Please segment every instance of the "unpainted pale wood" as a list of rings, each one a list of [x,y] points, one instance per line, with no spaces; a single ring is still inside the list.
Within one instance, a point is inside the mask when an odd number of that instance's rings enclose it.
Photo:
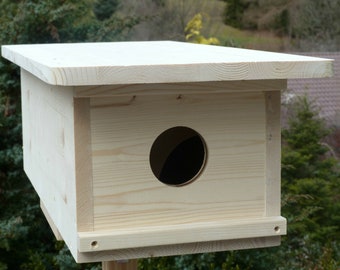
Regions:
[[[149,242],[138,241],[145,245],[150,245],[150,250],[153,246],[166,245],[163,251],[168,250],[172,250],[178,241],[174,242],[166,240],[162,241],[162,237],[166,239],[173,239],[176,237],[173,233],[177,230],[171,230],[178,225],[177,221],[181,224],[182,216],[187,224],[195,226],[197,231],[194,238],[179,237],[187,244],[194,241],[204,241],[219,240],[222,238],[230,238],[231,232],[219,235],[215,234],[212,238],[208,235],[201,238],[196,237],[203,234],[202,223],[217,219],[217,223],[226,219],[235,220],[242,219],[245,215],[250,218],[257,218],[265,213],[265,207],[263,186],[266,173],[264,169],[265,162],[266,141],[265,106],[265,95],[262,93],[254,93],[232,94],[215,94],[215,96],[202,94],[198,95],[168,95],[152,97],[137,97],[97,98],[92,99],[90,104],[89,99],[85,98],[77,99],[73,100],[72,94],[65,94],[65,91],[73,92],[66,88],[48,86],[27,73],[23,71],[23,79],[27,88],[23,89],[24,97],[28,98],[24,110],[29,117],[24,122],[24,129],[26,134],[30,133],[30,140],[34,136],[33,143],[30,141],[24,143],[28,149],[38,147],[38,151],[38,155],[31,155],[29,159],[26,163],[32,161],[32,159],[39,160],[36,164],[44,165],[56,173],[50,182],[44,183],[44,189],[49,191],[41,197],[48,202],[46,208],[48,213],[52,213],[51,218],[52,222],[57,228],[61,228],[61,232],[73,254],[80,262],[83,255],[78,252],[84,250],[79,247],[90,241],[91,251],[96,250],[100,245],[99,251],[102,248],[107,248],[111,242],[126,242],[126,237],[119,238],[111,237],[112,229],[127,228],[127,231],[137,231],[145,225],[155,225],[153,220],[149,219],[156,213],[156,225],[163,226],[164,231],[152,230],[150,235],[147,228],[143,237],[143,230],[139,239],[147,238],[152,240]],[[133,140],[145,139],[138,133],[144,129],[150,130],[153,135],[148,137],[147,142],[149,148],[155,138],[165,129],[172,125],[186,125],[191,126],[191,123],[193,128],[200,132],[208,143],[208,152],[214,151],[213,158],[209,158],[208,163],[221,162],[219,166],[214,166],[214,173],[211,174],[212,179],[208,184],[202,185],[197,189],[190,189],[191,184],[186,187],[189,194],[204,194],[200,200],[203,199],[203,207],[199,207],[200,202],[192,203],[190,196],[185,196],[185,192],[181,195],[182,188],[177,192],[170,193],[169,197],[170,201],[165,197],[165,201],[160,204],[156,204],[159,198],[164,199],[164,195],[161,191],[156,197],[156,201],[152,199],[151,205],[155,202],[155,205],[162,205],[159,209],[154,210],[142,205],[142,215],[139,216],[139,210],[132,212],[134,217],[119,215],[114,219],[114,223],[108,223],[112,218],[110,210],[113,207],[99,204],[99,211],[109,209],[106,215],[102,215],[103,219],[95,224],[87,223],[87,215],[79,216],[80,212],[67,213],[66,207],[71,203],[76,209],[75,200],[82,201],[89,207],[94,203],[96,199],[100,201],[106,197],[109,201],[113,198],[104,194],[101,198],[103,191],[111,193],[113,187],[117,191],[119,196],[114,198],[118,203],[117,198],[124,198],[127,192],[142,192],[139,194],[144,194],[144,190],[135,189],[133,186],[143,185],[149,181],[147,177],[139,183],[140,179],[134,178],[132,185],[132,191],[130,184],[126,181],[120,186],[119,178],[120,171],[117,175],[118,179],[114,186],[110,187],[112,183],[107,180],[107,173],[111,173],[112,170],[105,170],[106,163],[101,163],[100,159],[110,158],[118,153],[117,161],[122,162],[124,168],[127,164],[138,164],[142,161],[148,160],[148,150],[145,152],[140,152],[142,144],[135,144]],[[219,173],[223,173],[227,165],[229,176],[235,179],[228,183],[232,186],[241,184],[238,192],[230,192],[224,193],[223,185],[215,184],[219,182]],[[50,178],[46,172],[37,170],[35,166],[30,165],[28,171],[29,176],[35,179]],[[47,150],[45,149],[52,149],[58,158],[60,152],[64,161],[56,160],[51,168],[51,164],[46,161],[49,157],[47,153],[40,156],[39,153]],[[207,131],[216,129],[227,136],[221,140],[229,143],[223,147],[211,147],[214,143],[219,144],[219,135],[213,133],[207,136]],[[256,174],[252,170],[251,177],[246,171],[244,176],[240,177],[239,172],[239,168],[235,168],[235,165],[239,167],[242,160],[247,168],[252,167],[258,170]],[[95,171],[93,176],[100,180],[94,184],[94,201],[92,202],[90,198],[86,204],[86,197],[91,196],[92,188],[91,170],[92,166],[87,167],[92,161]],[[123,140],[122,148],[117,152],[115,148],[111,149],[107,144],[115,143],[115,137],[111,134],[116,134],[118,141]],[[156,194],[152,188],[145,193],[148,198],[152,198],[152,195],[157,194],[157,188],[164,189],[164,185],[152,179],[152,185],[155,183],[162,185],[156,187]],[[158,117],[148,111],[151,105],[166,118],[156,121],[153,117]],[[244,189],[252,192],[253,199],[250,204],[245,198],[242,204],[242,198]],[[120,135],[119,131],[125,134],[131,134],[125,128],[132,128],[132,130],[137,130],[137,134],[132,133],[133,141]],[[285,231],[285,222],[283,218],[279,223],[280,229],[279,233],[275,231],[275,235],[282,235]],[[264,230],[265,225],[261,225],[260,235],[246,234],[242,235],[248,237],[254,237],[268,235]],[[33,119],[38,119],[39,123],[49,128],[41,130],[35,124],[31,123]],[[79,235],[85,236],[79,238],[79,243],[75,244],[74,240],[72,236],[77,235],[76,228],[78,225]],[[207,116],[198,118],[189,113],[197,111],[198,109],[202,110],[202,115]],[[118,208],[125,207],[129,208],[135,202],[127,200],[127,204],[117,204]],[[71,173],[70,182],[66,181],[60,181],[60,177],[64,179],[63,173]],[[221,154],[227,149],[230,149],[231,156],[225,160]],[[257,227],[249,224],[244,227],[246,231],[257,231]],[[52,140],[52,146],[48,145],[51,141],[46,138],[55,138],[54,134],[60,134],[59,138],[56,142]],[[126,250],[127,247],[137,249],[134,243],[128,243],[128,246],[117,246]],[[91,177],[86,180],[80,178],[74,181],[75,174],[80,175]],[[90,213],[89,220],[97,218],[95,216],[96,207],[94,207],[93,217],[89,208],[86,213]],[[100,237],[96,240],[92,240],[91,230],[96,230],[92,233],[98,233]],[[123,126],[117,126],[116,120],[121,123],[118,119],[125,119],[127,120]],[[62,187],[62,191],[67,195],[61,196],[57,195],[59,191],[58,184]],[[99,140],[93,144],[93,147],[89,147],[89,143],[94,137]],[[215,185],[215,191],[220,192],[209,195],[209,190]],[[93,160],[85,156],[88,151],[92,151]],[[73,168],[67,171],[68,166],[73,163],[80,167]],[[135,226],[133,220],[139,220],[138,217],[142,217],[141,223]],[[30,104],[32,96],[30,88],[35,89],[33,96],[34,104]],[[163,219],[162,212],[167,212],[166,215],[170,213],[170,218]],[[77,224],[71,222],[76,216],[79,221],[85,222]],[[202,120],[207,127],[206,130],[199,128]],[[102,171],[102,167],[96,167],[96,157],[99,164],[104,164],[104,170]],[[148,128],[148,122],[144,120],[150,117],[152,125]],[[177,115],[174,120],[169,119],[166,115],[173,115]],[[217,196],[217,204],[209,198]],[[108,127],[114,131],[106,132],[101,132]],[[75,192],[74,182],[79,186],[79,190]],[[227,198],[227,202],[219,200],[218,195],[222,198]],[[164,208],[164,202],[169,204],[170,208]],[[36,107],[42,109],[45,114],[40,111],[35,111]],[[185,226],[179,229],[184,235]],[[80,151],[77,155],[73,152],[76,148]],[[237,117],[240,121],[235,124],[234,118]],[[31,120],[29,127],[25,129],[25,125]],[[235,228],[243,230],[239,223]],[[134,112],[139,112],[133,121]],[[246,133],[250,128],[254,134]],[[174,203],[170,200],[175,199],[181,199]],[[56,93],[62,93],[62,96],[54,96]],[[78,138],[78,144],[71,139]],[[132,109],[131,115],[125,111]],[[137,197],[137,202],[145,196]],[[104,173],[104,178],[100,176],[99,172]],[[275,224],[270,224],[272,231]],[[71,190],[77,194],[76,199]],[[214,203],[217,209],[212,210]],[[119,167],[115,166],[115,170],[119,171]],[[67,185],[74,186],[70,190]],[[221,226],[221,231],[225,231],[223,226]],[[186,210],[181,213],[183,206]],[[214,234],[211,226],[210,233]],[[132,146],[129,146],[128,142],[132,142]],[[171,215],[171,208],[175,209]],[[156,127],[157,133],[152,129]],[[70,214],[67,219],[67,227],[65,219]],[[41,93],[45,88],[46,93]],[[257,158],[252,158],[253,153]],[[219,123],[225,123],[221,127]],[[68,154],[65,158],[65,150]],[[262,153],[260,159],[258,153]],[[180,214],[176,216],[178,209]],[[161,241],[155,241],[155,239],[161,239]],[[81,190],[84,184],[85,189]],[[87,116],[82,119],[82,115]],[[123,176],[122,180],[127,180]],[[81,197],[83,191],[85,195]],[[75,145],[73,150],[72,143]],[[230,223],[227,227],[231,228]],[[44,120],[44,117],[50,120]],[[53,209],[62,209],[56,211]],[[210,247],[215,245],[206,245]],[[224,112],[222,115],[219,111]],[[264,222],[268,225],[271,223]],[[45,99],[48,95],[49,99]],[[101,134],[98,138],[97,134]],[[44,150],[39,147],[44,147]],[[217,161],[222,158],[222,161]],[[206,167],[205,171],[209,170]],[[198,184],[200,179],[197,179]],[[169,111],[169,104],[171,109]],[[91,128],[90,132],[87,130]],[[252,178],[250,180],[243,180]],[[76,210],[74,208],[71,212]],[[99,130],[99,133],[95,133]],[[56,194],[52,193],[56,191]],[[51,204],[51,198],[53,203]],[[97,242],[97,244],[92,243]]]
[[[76,256],[77,247],[76,202],[75,171],[74,144],[73,91],[68,87],[51,86],[43,82],[22,69],[21,75],[22,93],[23,148],[24,160],[24,169],[39,196],[44,207],[44,212],[48,214],[48,220],[59,232],[67,244],[74,256]]]
[[[286,220],[282,217],[271,217],[267,218],[239,219],[220,221],[202,222],[198,223],[182,224],[170,226],[153,226],[134,228],[124,228],[106,231],[82,232],[78,233],[78,249],[80,252],[101,251],[105,250],[144,247],[162,245],[170,245],[174,244],[212,241],[237,239],[259,237],[284,235],[286,232]]]
[[[137,270],[138,268],[138,261],[136,260],[123,260],[119,261],[110,261],[102,262],[102,270]]]
[[[186,82],[248,80],[327,77],[332,75],[332,60],[311,57],[224,47],[166,41],[124,42],[102,43],[55,44],[21,45],[10,45],[2,46],[2,56],[15,63],[49,84],[58,85],[95,85],[149,83],[163,83]]]
[[[62,241],[63,240],[62,236],[59,231],[59,230],[56,225],[55,225],[46,208],[42,202],[40,200],[40,206],[43,213],[46,218],[47,221],[55,237],[58,241]]]
[[[94,231],[147,227],[146,226],[186,224],[244,218],[252,218],[263,217],[265,210],[265,154],[266,148],[265,103],[263,92],[256,93],[201,95],[184,95],[179,98],[175,95],[161,96],[102,98],[91,98],[91,127],[93,166],[94,225]],[[160,182],[152,173],[149,162],[149,153],[154,140],[165,130],[175,126],[188,126],[201,134],[207,146],[207,162],[200,176],[191,184],[181,187],[170,187]],[[194,241],[199,241],[199,236],[195,237]]]
[[[266,105],[266,131],[267,141],[266,150],[266,181],[265,185],[266,191],[266,207],[265,216],[276,216],[280,215],[281,209],[281,128],[280,124],[281,104],[281,91],[273,91],[265,93]]]
[[[247,81],[235,81],[205,82],[177,83],[133,84],[109,85],[100,85],[80,86],[75,88],[75,95],[78,97],[93,97],[97,96],[101,97],[110,96],[157,95],[172,95],[205,94],[230,93],[237,92],[254,92],[273,91],[275,90],[280,91],[286,89],[286,80],[251,80]]]
[[[78,253],[78,257],[75,257],[79,263],[83,263],[96,261],[123,260],[142,258],[156,257],[178,255],[192,254],[223,251],[232,250],[239,250],[253,248],[271,247],[280,245],[280,236],[271,236],[269,237],[250,238],[242,239],[217,241],[199,242],[184,244],[179,244],[164,246],[158,246],[139,248],[92,252]]]
[[[90,100],[87,98],[75,98],[74,103],[75,148],[76,176],[76,189],[77,195],[76,199],[77,207],[77,227],[78,231],[91,231],[94,229],[93,200],[93,188],[92,165],[91,129],[90,122]]]

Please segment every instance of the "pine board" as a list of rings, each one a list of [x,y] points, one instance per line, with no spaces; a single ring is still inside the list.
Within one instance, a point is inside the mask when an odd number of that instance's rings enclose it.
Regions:
[[[257,217],[265,215],[265,153],[266,149],[265,104],[264,93],[254,93],[203,95],[183,95],[179,100],[177,96],[146,96],[133,99],[129,97],[95,98],[91,100],[91,127],[93,170],[94,231],[157,225],[184,224],[217,220]],[[170,187],[160,182],[152,173],[149,162],[150,149],[157,136],[167,129],[176,126],[188,126],[202,135],[207,145],[207,163],[201,175],[192,183],[182,187]]]
[[[55,85],[97,85],[120,84],[189,82],[247,80],[305,78],[327,77],[332,75],[332,60],[302,56],[225,47],[167,41],[142,42],[85,43],[71,44],[7,45],[2,47],[2,56],[15,63],[47,83]]]
[[[21,75],[22,89],[22,105],[23,139],[24,169],[40,198],[42,207],[54,232],[67,243],[74,256],[76,256],[77,245],[75,236],[77,232],[76,202],[75,169],[74,136],[75,138],[74,120],[73,91],[68,87],[52,86],[43,82],[22,69]]]

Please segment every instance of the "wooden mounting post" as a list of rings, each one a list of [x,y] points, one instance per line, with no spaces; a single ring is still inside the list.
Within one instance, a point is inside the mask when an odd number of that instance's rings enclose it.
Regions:
[[[138,263],[137,259],[133,260],[115,261],[102,262],[102,270],[137,270],[138,268]]]

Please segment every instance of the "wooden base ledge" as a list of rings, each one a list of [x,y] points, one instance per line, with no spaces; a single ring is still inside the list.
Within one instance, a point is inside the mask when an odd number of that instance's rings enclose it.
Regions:
[[[230,240],[193,243],[185,244],[162,246],[158,246],[143,248],[137,248],[127,249],[108,251],[94,252],[78,253],[77,260],[78,263],[84,263],[96,261],[104,261],[102,262],[111,261],[128,260],[135,259],[180,255],[227,251],[230,250],[240,250],[252,248],[260,248],[278,246],[281,242],[281,236],[273,236],[271,237],[265,237]]]
[[[130,248],[138,248],[151,246],[180,244],[191,243],[198,241],[203,242],[210,241],[229,240],[241,238],[247,238],[271,236],[277,236],[286,234],[286,219],[279,216],[277,217],[268,217],[264,218],[226,221],[214,222],[208,222],[192,224],[184,224],[168,226],[157,226],[130,228],[111,231],[106,231],[82,232],[78,233],[78,252],[87,252],[111,250]]]
[[[78,252],[75,257],[78,263],[83,263],[97,261],[108,261],[127,260],[143,258],[202,253],[244,249],[270,247],[280,245],[281,235],[286,234],[286,220],[282,217],[261,218],[249,220],[222,222],[220,224],[212,223],[204,223],[191,225],[191,230],[182,226],[173,226],[146,228],[132,231],[132,229],[120,230],[116,230],[113,232],[83,232],[78,234]]]

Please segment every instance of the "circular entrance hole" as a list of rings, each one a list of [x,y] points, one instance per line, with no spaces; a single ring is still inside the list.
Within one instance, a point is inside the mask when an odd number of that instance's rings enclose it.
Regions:
[[[192,182],[201,172],[205,164],[207,152],[205,143],[201,135],[191,128],[179,126],[166,130],[158,136],[151,147],[150,156],[150,165],[153,173],[159,181],[165,184],[173,186],[181,186]]]

